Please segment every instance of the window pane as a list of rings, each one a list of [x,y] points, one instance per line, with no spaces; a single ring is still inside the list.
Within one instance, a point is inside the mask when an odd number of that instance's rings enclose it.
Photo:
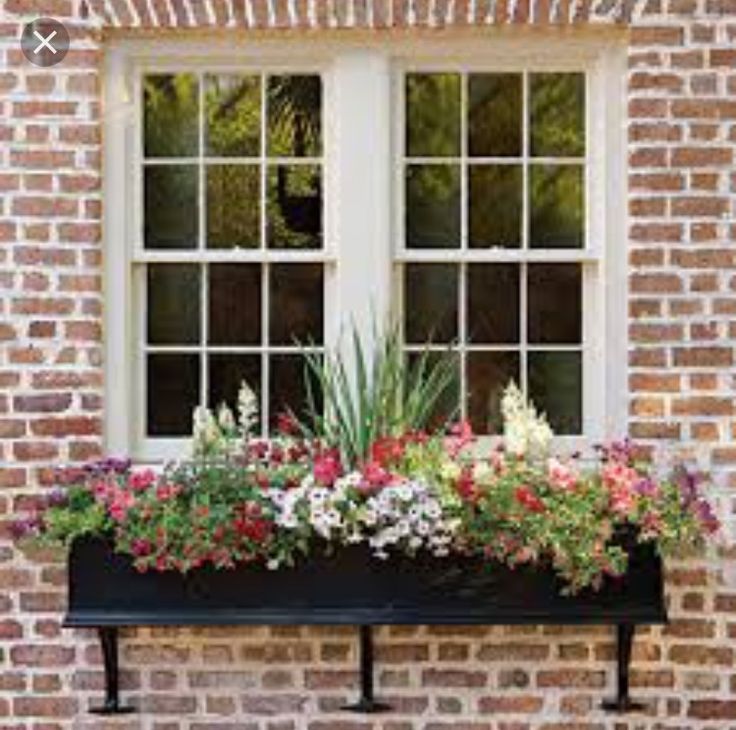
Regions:
[[[144,173],[145,218],[144,225],[145,247],[154,249],[196,248],[198,239],[198,189],[197,168],[193,165],[165,165],[161,166],[146,166]]]
[[[530,75],[530,151],[532,156],[580,156],[585,154],[585,124],[584,120],[585,100],[585,76],[581,73],[538,73]]]
[[[199,342],[200,334],[200,267],[195,264],[152,264],[147,267],[147,343],[153,345],[172,345],[195,344]]]
[[[256,354],[252,355],[234,354],[210,354],[208,363],[209,369],[208,378],[209,384],[208,391],[208,404],[210,408],[217,408],[221,403],[226,403],[237,417],[237,395],[244,380],[258,397],[261,391],[261,356]]]
[[[433,431],[444,430],[448,423],[458,419],[460,412],[460,355],[456,352],[450,354],[444,350],[440,352],[408,352],[408,362],[411,368],[419,366],[420,359],[426,356],[425,365],[425,371],[441,358],[452,357],[455,371],[454,381],[439,400],[433,412],[427,425],[428,430]]]
[[[582,248],[584,240],[583,168],[577,165],[551,166],[534,165],[530,169],[530,244],[532,248]]]
[[[519,354],[515,352],[470,352],[467,356],[468,417],[475,432],[482,434],[499,434],[502,430],[501,400],[504,390],[512,379],[519,383]]]
[[[459,267],[454,264],[407,264],[404,269],[404,325],[406,342],[419,344],[431,342],[449,343],[458,337],[458,285]]]
[[[146,76],[143,83],[144,153],[146,157],[190,157],[198,155],[198,82],[195,74],[164,74]]]
[[[268,156],[303,157],[320,155],[322,146],[321,135],[321,78],[316,75],[284,75],[268,77],[267,117],[268,137]]]
[[[305,382],[306,371],[304,358],[300,355],[272,355],[270,359],[269,430],[275,430],[278,416],[290,409],[299,417],[304,416],[307,400],[307,394]],[[312,392],[320,408],[321,402],[316,384],[312,380]]]
[[[582,360],[580,352],[529,352],[528,367],[529,397],[538,409],[546,414],[554,432],[561,435],[574,435],[582,433]]]
[[[460,176],[459,165],[408,165],[406,173],[406,246],[410,248],[460,248],[461,223]]]
[[[468,80],[468,144],[470,156],[522,156],[522,76],[518,74],[471,74]]]
[[[460,154],[461,106],[461,77],[457,74],[407,74],[406,79],[406,155],[411,156],[455,156]]]
[[[520,319],[519,266],[515,264],[468,264],[467,316],[468,328],[468,343],[520,343]]]
[[[311,342],[318,344],[323,343],[323,267],[319,264],[277,264],[270,267],[270,344],[293,345],[297,342],[307,344]]]
[[[209,343],[216,345],[232,344],[237,345],[259,344],[261,340],[261,268],[259,264],[211,264],[209,268]]]
[[[530,264],[528,270],[528,338],[531,343],[579,344],[582,339],[582,273],[580,264],[557,264]]]
[[[191,435],[193,410],[199,403],[200,371],[200,360],[198,354],[149,354],[147,360],[147,432],[148,436],[171,437]]]
[[[206,168],[207,182],[207,248],[258,248],[260,244],[260,171],[258,165],[211,165]]]
[[[522,219],[523,204],[522,200],[523,186],[522,167],[515,165],[474,165],[469,168],[469,247],[474,248],[487,248],[494,247],[519,248],[521,243]]]
[[[322,197],[321,168],[315,165],[276,165],[269,168],[267,212],[268,248],[293,249],[317,249],[322,247]]]
[[[260,155],[261,100],[260,77],[229,74],[207,75],[205,83],[206,145],[206,154],[213,156],[230,156],[253,157]]]

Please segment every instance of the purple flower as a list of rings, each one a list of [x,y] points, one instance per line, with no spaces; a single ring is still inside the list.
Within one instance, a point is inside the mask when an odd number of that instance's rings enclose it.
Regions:
[[[13,521],[10,526],[11,534],[15,540],[20,540],[38,531],[41,525],[41,522],[39,517],[35,515]]]
[[[719,521],[714,512],[710,504],[705,499],[698,499],[694,505],[694,512],[706,531],[710,533],[714,533],[719,529],[720,525]]]
[[[685,466],[679,466],[674,473],[674,481],[680,492],[683,505],[691,504],[697,498],[699,486],[703,480],[702,474],[690,471]]]
[[[89,463],[84,468],[87,473],[94,475],[117,474],[125,474],[130,470],[132,462],[129,458],[107,457],[107,458]]]
[[[46,503],[48,507],[62,507],[67,505],[68,501],[68,496],[67,492],[61,489],[55,489],[49,493],[46,499]]]
[[[655,496],[658,492],[658,486],[650,477],[644,477],[634,484],[634,488],[637,493],[642,496],[651,497]]]

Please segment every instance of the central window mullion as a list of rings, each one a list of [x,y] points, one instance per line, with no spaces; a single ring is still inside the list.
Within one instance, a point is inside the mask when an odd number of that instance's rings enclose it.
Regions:
[[[334,190],[332,215],[337,252],[336,303],[339,314],[337,328],[356,326],[366,339],[371,337],[377,324],[385,320],[390,310],[391,276],[391,218],[392,162],[390,134],[391,124],[391,79],[389,59],[382,51],[355,51],[343,53],[335,59],[332,91],[331,120],[334,125],[331,153],[331,178]]]

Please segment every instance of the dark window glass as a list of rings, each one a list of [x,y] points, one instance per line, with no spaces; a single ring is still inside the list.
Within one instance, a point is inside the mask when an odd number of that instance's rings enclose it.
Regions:
[[[459,248],[461,243],[460,233],[461,226],[460,170],[458,165],[408,165],[406,172],[406,244],[407,248]]]
[[[196,344],[200,340],[200,267],[196,264],[150,264],[147,269],[147,340],[150,345],[173,345]]]
[[[471,74],[468,81],[468,150],[470,156],[496,157],[501,156],[521,156],[522,150],[522,76],[518,74]]]
[[[275,264],[270,267],[270,343],[281,345],[307,344],[312,343],[319,344],[323,343],[323,328],[324,310],[323,293],[324,289],[322,264]]]
[[[528,338],[530,343],[555,344],[579,344],[582,340],[582,273],[580,264],[552,263],[554,264],[530,264],[528,270]]]
[[[209,354],[209,368],[208,379],[209,383],[208,404],[210,408],[217,408],[221,403],[226,403],[237,418],[237,398],[243,380],[258,397],[261,391],[261,356],[257,354]]]
[[[405,299],[404,304],[404,325],[406,342],[420,344],[430,342],[449,343],[458,337],[458,283],[459,267],[455,264],[407,264],[404,270]]]
[[[546,352],[530,352],[528,356],[528,365],[529,397],[539,411],[546,413],[549,422],[554,432],[560,435],[576,435],[582,433],[582,358],[580,352]]]
[[[215,345],[246,345],[259,344],[261,340],[261,266],[257,264],[210,264],[209,269],[209,343]]]
[[[522,200],[523,186],[522,167],[515,165],[472,165],[469,169],[469,244],[470,248],[489,248],[494,247],[519,248],[521,244],[523,204]]]
[[[198,174],[197,167],[193,165],[158,165],[144,167],[144,195],[145,203],[144,236],[146,248],[157,249],[191,249],[197,247],[198,237]]]
[[[480,264],[474,263],[468,265],[467,310],[468,342],[493,344],[504,343],[520,343],[520,317],[519,266],[515,264]]]
[[[518,352],[495,351],[493,352],[470,352],[467,356],[467,367],[468,417],[475,432],[482,434],[499,434],[502,430],[501,400],[505,389],[512,380],[519,383],[519,356]]]
[[[147,355],[147,434],[154,437],[182,437],[191,435],[193,410],[199,403],[200,373],[200,357],[196,354],[165,354],[158,353]]]

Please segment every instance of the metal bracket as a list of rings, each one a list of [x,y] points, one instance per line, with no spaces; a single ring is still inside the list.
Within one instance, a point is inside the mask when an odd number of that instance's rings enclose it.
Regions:
[[[104,715],[128,714],[136,711],[134,707],[120,705],[119,688],[118,639],[118,627],[99,627],[98,631],[103,657],[105,676],[105,700],[103,705],[89,709],[91,713]]]
[[[634,636],[636,625],[628,623],[617,624],[617,693],[615,698],[603,701],[601,706],[605,711],[613,713],[625,713],[642,711],[645,707],[643,703],[632,701],[629,692],[629,674]]]
[[[343,710],[359,713],[378,713],[390,710],[390,705],[376,701],[374,697],[374,660],[372,627],[368,625],[361,625],[359,650],[361,693],[357,702],[342,707]]]

